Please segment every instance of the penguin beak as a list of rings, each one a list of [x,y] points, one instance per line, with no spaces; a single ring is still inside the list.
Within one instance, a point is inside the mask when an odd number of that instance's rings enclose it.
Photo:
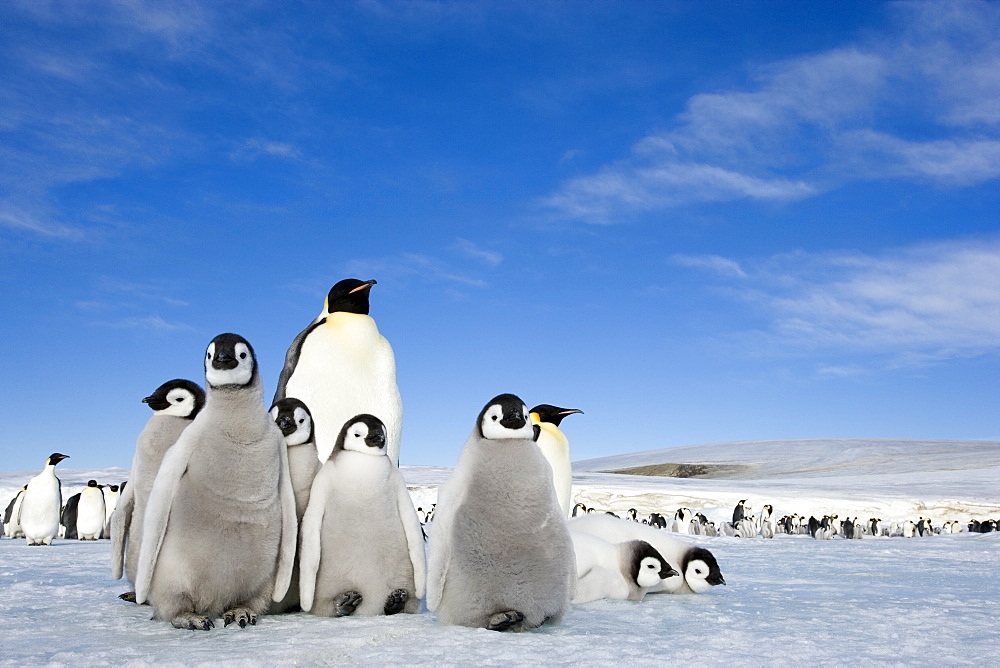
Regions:
[[[212,361],[213,368],[219,370],[230,370],[235,368],[238,366],[238,362],[235,357],[225,350],[218,350],[215,355]]]
[[[659,573],[659,577],[662,579],[666,579],[670,577],[674,577],[680,575],[676,570],[668,566],[664,566]]]
[[[152,395],[142,399],[142,403],[149,405],[151,409],[158,411],[168,408],[171,405],[167,401],[160,399],[154,395]]]
[[[377,431],[369,435],[366,439],[366,444],[370,447],[377,448],[381,448],[385,445],[386,439],[385,435],[382,431]]]
[[[276,422],[276,424],[284,436],[288,436],[296,430],[294,418],[283,414]]]
[[[726,585],[724,578],[721,574],[715,575],[710,575],[706,580],[709,584],[714,586],[719,585]]]
[[[522,428],[527,423],[521,410],[515,409],[508,414],[505,414],[503,418],[499,422],[500,425],[508,429],[514,429],[514,430]]]
[[[366,289],[370,289],[373,285],[378,284],[376,280],[372,279],[363,283],[357,287],[351,290],[348,294],[352,294]]]
[[[578,409],[566,409],[557,414],[561,415],[578,414],[583,414],[583,411]]]

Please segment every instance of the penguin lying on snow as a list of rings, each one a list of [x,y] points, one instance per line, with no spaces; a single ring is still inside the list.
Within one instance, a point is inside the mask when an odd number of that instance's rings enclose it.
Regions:
[[[316,476],[311,489],[309,504],[302,522],[299,587],[302,610],[323,616],[373,615],[417,612],[425,592],[426,570],[422,530],[403,477],[386,452],[387,440],[385,427],[377,417],[363,414],[348,420],[341,430],[331,456]]]
[[[150,493],[157,473],[166,452],[193,421],[205,404],[205,391],[194,382],[184,379],[174,379],[160,385],[153,393],[142,400],[153,412],[137,439],[130,472],[130,483],[121,485],[118,505],[111,522],[112,558],[112,576],[120,580],[124,572],[133,586],[136,581],[144,518]],[[135,592],[126,592],[120,598],[135,602]]]
[[[658,551],[645,541],[636,540],[613,544],[593,535],[572,531],[570,535],[573,541],[578,581],[573,603],[578,604],[605,598],[618,600],[641,601],[649,589],[660,584],[662,580],[679,575],[667,562]]]
[[[297,335],[288,348],[273,403],[287,397],[296,397],[310,407],[314,423],[318,460],[322,463],[328,459],[343,424],[355,415],[366,413],[378,416],[386,426],[388,437],[387,451],[394,464],[398,464],[402,413],[402,404],[396,381],[395,361],[392,349],[369,314],[369,293],[376,280],[344,279],[333,286],[328,294],[323,312],[315,321]]]
[[[18,511],[17,522],[29,545],[49,545],[58,532],[62,501],[60,480],[55,476],[54,467],[69,456],[58,453],[54,453],[48,457],[42,471],[31,479],[25,489]]]
[[[236,621],[241,627],[256,623],[258,616],[266,611],[271,600],[281,600],[287,589],[294,559],[297,533],[294,496],[289,478],[286,447],[281,433],[263,406],[262,385],[253,351],[246,339],[234,334],[223,334],[212,339],[205,357],[207,404],[164,457],[152,487],[145,516],[136,587],[136,602],[151,601],[157,617],[178,628],[209,629],[215,626],[210,617],[223,614],[226,625]]]
[[[535,428],[529,423],[527,406],[515,395],[503,394],[486,403],[448,481],[440,488],[436,516],[429,539],[427,607],[445,624],[487,628],[493,630],[522,630],[561,620],[573,596],[577,580],[572,542],[551,481],[550,468],[534,442]]]
[[[631,540],[644,540],[652,545],[682,577],[665,579],[657,586],[650,588],[649,593],[701,593],[716,585],[726,584],[713,553],[706,549],[680,541],[655,528],[603,514],[592,514],[570,519],[567,523],[571,531],[591,534],[613,543]]]

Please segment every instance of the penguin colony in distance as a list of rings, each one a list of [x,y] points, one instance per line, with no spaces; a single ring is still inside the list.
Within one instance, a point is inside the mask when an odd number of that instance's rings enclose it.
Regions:
[[[526,405],[515,395],[502,394],[488,402],[481,412],[449,479],[439,491],[437,512],[430,536],[427,605],[441,623],[499,630],[522,630],[561,620],[575,592],[576,572],[572,542],[551,481],[551,470],[534,441],[537,427],[531,425]]]
[[[214,627],[213,617],[223,615],[225,623],[256,624],[258,615],[265,613],[272,600],[281,600],[289,586],[297,534],[294,498],[288,471],[287,450],[282,434],[263,406],[263,388],[253,349],[245,339],[235,334],[221,334],[210,342],[205,356],[206,404],[164,456],[151,490],[145,515],[136,584],[136,603],[150,601],[156,616],[178,628],[207,629]]]

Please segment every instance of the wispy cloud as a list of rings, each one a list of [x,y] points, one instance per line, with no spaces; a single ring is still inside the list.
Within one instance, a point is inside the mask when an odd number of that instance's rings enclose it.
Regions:
[[[290,160],[301,160],[304,154],[292,144],[281,142],[256,139],[249,139],[229,154],[231,159],[241,161],[252,161],[262,156],[280,158]]]
[[[761,67],[745,88],[692,95],[670,129],[650,134],[634,144],[629,155],[593,173],[571,178],[542,202],[559,216],[595,223],[614,223],[632,214],[690,203],[746,199],[784,203],[811,197],[854,180],[909,179],[956,188],[1000,178],[1000,47],[995,37],[1000,27],[1000,6],[976,1],[948,3],[905,3],[888,10],[898,21],[878,38]],[[911,134],[914,119],[927,128],[922,135]]]
[[[769,336],[786,349],[834,352],[871,353],[883,356],[888,366],[918,366],[947,359],[976,356],[1000,350],[1000,240],[994,240],[938,243],[906,248],[878,256],[850,253],[815,255],[800,253],[739,264],[724,258],[674,258],[681,265],[710,270],[715,277],[739,279],[732,290],[769,317]],[[825,375],[845,375],[857,372],[853,365],[823,365]]]
[[[736,261],[716,255],[700,255],[696,256],[679,254],[671,257],[671,261],[675,264],[686,267],[707,269],[728,277],[746,278],[747,274]]]
[[[149,316],[125,318],[116,321],[95,323],[99,326],[120,329],[127,329],[161,331],[165,332],[170,331],[192,331],[195,329],[187,324],[175,322],[168,322],[158,315],[153,315]]]
[[[497,252],[485,250],[481,248],[473,242],[462,238],[456,240],[455,247],[460,253],[475,260],[477,260],[491,267],[497,267],[503,260],[503,255]]]

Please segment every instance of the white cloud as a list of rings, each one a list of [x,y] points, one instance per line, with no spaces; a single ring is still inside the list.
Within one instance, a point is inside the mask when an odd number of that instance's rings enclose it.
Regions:
[[[481,262],[489,266],[494,267],[498,266],[503,260],[503,256],[497,252],[484,250],[478,247],[475,243],[465,239],[460,238],[456,240],[455,247],[459,252],[466,256]]]
[[[184,323],[168,322],[158,315],[152,315],[150,316],[125,318],[114,322],[98,323],[102,326],[125,329],[136,329],[160,331],[193,331],[192,327]]]
[[[263,156],[281,158],[291,160],[300,160],[303,156],[302,152],[292,144],[258,139],[248,139],[238,148],[230,153],[230,158],[236,160],[253,160]]]
[[[784,203],[811,197],[854,180],[907,179],[951,187],[974,185],[1000,177],[1000,44],[994,36],[1000,31],[1000,5],[980,2],[906,3],[893,8],[899,24],[866,41],[765,66],[743,89],[706,92],[692,96],[669,130],[650,134],[634,144],[629,155],[594,172],[569,179],[542,203],[559,216],[599,224],[614,222],[635,213],[663,209],[689,203],[746,199]],[[912,135],[914,126],[925,134]]]
[[[736,261],[716,255],[701,255],[695,256],[678,254],[671,257],[671,261],[675,264],[686,267],[707,269],[715,272],[723,276],[729,276],[743,278],[747,277],[746,273]]]
[[[710,270],[718,276],[740,278],[735,291],[769,319],[768,330],[780,346],[801,350],[874,354],[885,356],[890,366],[917,366],[946,359],[975,356],[1000,351],[1000,240],[927,244],[876,256],[843,253],[826,255],[797,254],[770,258],[762,263],[740,263],[711,256],[674,259],[680,265]],[[854,366],[828,365],[824,375],[853,373]],[[729,268],[740,268],[741,275]]]

